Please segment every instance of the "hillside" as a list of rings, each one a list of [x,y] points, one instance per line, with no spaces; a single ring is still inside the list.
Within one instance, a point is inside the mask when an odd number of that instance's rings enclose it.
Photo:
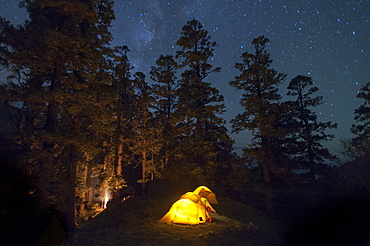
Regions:
[[[286,231],[286,227],[271,219],[265,215],[248,206],[233,201],[227,198],[222,197],[218,198],[220,204],[214,206],[218,213],[213,216],[214,221],[205,225],[192,226],[170,225],[156,222],[168,211],[172,204],[179,197],[169,197],[158,199],[150,199],[132,198],[123,203],[112,205],[107,209],[94,218],[91,219],[78,229],[74,237],[68,239],[67,245],[153,245],[282,245],[283,238]]]

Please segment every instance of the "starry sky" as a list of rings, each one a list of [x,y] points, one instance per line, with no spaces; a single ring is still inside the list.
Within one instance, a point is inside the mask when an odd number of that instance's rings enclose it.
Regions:
[[[253,38],[264,35],[271,40],[268,49],[273,60],[272,67],[278,71],[288,75],[280,91],[285,96],[285,89],[292,78],[298,75],[311,76],[319,90],[317,94],[323,96],[324,104],[314,109],[322,122],[331,121],[338,124],[338,128],[329,132],[335,134],[335,140],[323,144],[336,155],[340,147],[339,140],[345,138],[351,138],[350,127],[354,122],[353,111],[363,102],[355,97],[361,86],[370,81],[370,0],[166,0],[116,0],[114,8],[116,19],[112,24],[111,30],[114,38],[112,45],[127,45],[131,50],[129,54],[131,63],[135,66],[135,70],[141,71],[148,75],[151,68],[160,55],[174,54],[178,48],[175,43],[179,38],[182,26],[189,20],[198,19],[211,36],[211,40],[218,43],[211,61],[212,65],[221,67],[221,73],[211,75],[206,79],[225,96],[226,113],[222,117],[228,121],[242,111],[239,101],[240,92],[228,84],[240,72],[234,68],[234,64],[241,61],[240,57],[243,52],[254,52],[251,42]],[[27,16],[24,10],[18,8],[19,0],[1,0],[0,15],[15,24],[21,24]],[[236,148],[245,147],[250,141],[250,135],[247,131],[231,135],[236,141]],[[4,81],[4,72],[1,72],[0,79]]]

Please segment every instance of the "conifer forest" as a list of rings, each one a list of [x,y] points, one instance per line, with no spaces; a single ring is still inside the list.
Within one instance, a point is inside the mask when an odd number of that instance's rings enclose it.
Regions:
[[[66,1],[25,0],[21,3],[28,13],[28,19],[23,25],[14,26],[7,19],[0,18],[0,68],[7,73],[6,83],[0,85],[0,162],[1,222],[1,229],[5,239],[13,236],[34,210],[58,214],[67,233],[71,233],[98,211],[107,208],[111,202],[128,195],[150,199],[153,187],[164,182],[170,187],[184,187],[191,190],[200,185],[207,185],[219,195],[229,197],[260,210],[277,220],[285,222],[284,217],[289,210],[312,202],[311,198],[337,197],[353,199],[368,197],[370,188],[370,82],[360,88],[357,97],[362,103],[353,113],[352,139],[341,139],[341,153],[347,160],[342,162],[322,144],[336,137],[329,131],[337,127],[336,123],[319,119],[316,109],[326,99],[318,95],[319,88],[310,76],[297,75],[290,81],[286,81],[287,74],[275,70],[273,60],[267,47],[270,41],[267,36],[259,36],[249,41],[252,52],[245,51],[234,64],[236,72],[232,81],[224,81],[241,94],[239,101],[242,109],[229,123],[222,117],[226,110],[223,95],[212,82],[211,77],[222,72],[222,67],[215,67],[211,60],[218,45],[199,20],[191,19],[184,24],[175,43],[175,53],[160,55],[148,74],[135,70],[130,60],[130,47],[124,45],[112,47],[111,23],[115,17],[112,0]],[[247,134],[251,134],[251,141],[237,155],[231,134]],[[284,80],[289,85],[283,87]]]

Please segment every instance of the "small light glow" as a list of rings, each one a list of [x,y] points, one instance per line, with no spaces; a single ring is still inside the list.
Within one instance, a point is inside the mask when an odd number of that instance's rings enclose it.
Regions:
[[[111,198],[111,193],[107,187],[105,187],[103,188],[102,197],[102,209],[106,209],[107,208],[107,204],[108,202]]]

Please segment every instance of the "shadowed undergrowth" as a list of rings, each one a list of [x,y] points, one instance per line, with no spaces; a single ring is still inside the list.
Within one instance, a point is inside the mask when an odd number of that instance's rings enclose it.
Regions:
[[[249,206],[244,205],[223,197],[218,198],[220,204],[214,206],[218,213],[213,215],[214,222],[203,225],[193,226],[161,224],[157,222],[169,209],[179,197],[165,197],[167,198],[151,199],[132,198],[125,202],[109,206],[106,210],[87,222],[78,229],[75,234],[68,239],[68,245],[184,245],[282,245],[283,237],[287,230],[284,226],[273,220]]]

